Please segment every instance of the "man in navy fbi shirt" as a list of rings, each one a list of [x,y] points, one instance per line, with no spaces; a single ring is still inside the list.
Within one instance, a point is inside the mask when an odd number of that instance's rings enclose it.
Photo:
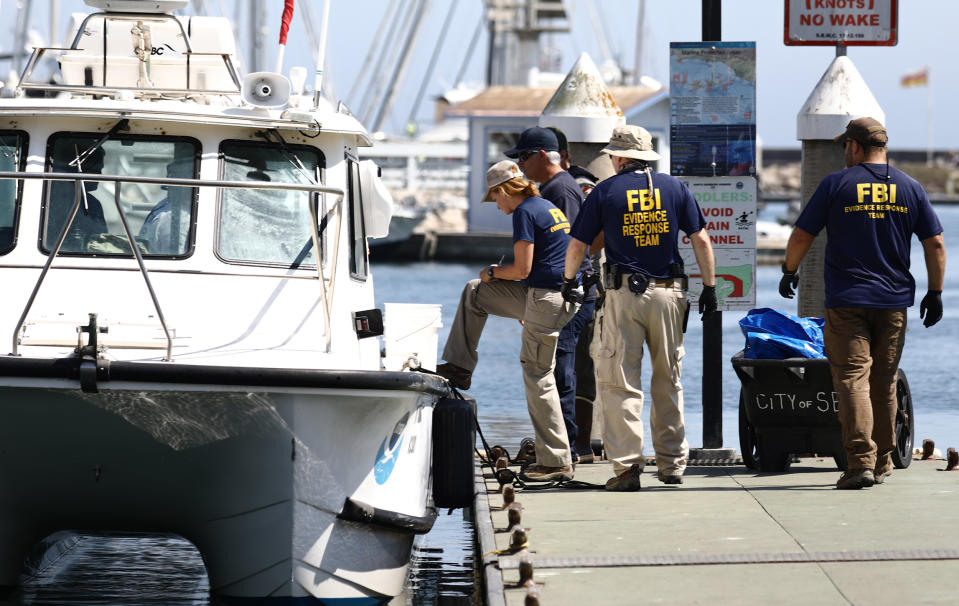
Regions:
[[[906,309],[914,303],[915,281],[910,272],[910,240],[914,233],[923,245],[929,288],[919,307],[926,328],[941,320],[945,256],[942,227],[923,188],[913,178],[887,164],[887,131],[876,119],[865,117],[852,120],[835,140],[844,145],[846,169],[830,174],[823,180],[803,210],[788,241],[779,290],[782,297],[791,298],[798,283],[797,268],[823,226],[828,236],[825,252],[825,316],[824,339],[835,390],[839,399],[839,415],[848,465],[837,483],[837,489],[858,489],[882,483],[894,468],[890,457],[895,445],[896,387],[898,368],[906,333]]]
[[[604,445],[616,476],[606,483],[607,491],[639,491],[640,475],[644,464],[643,445],[641,371],[644,341],[649,349],[652,368],[650,425],[660,482],[680,485],[688,457],[688,444],[685,438],[681,377],[684,320],[688,311],[685,274],[678,246],[681,231],[685,232],[691,241],[704,285],[699,301],[700,313],[712,313],[718,307],[715,292],[715,263],[703,213],[685,185],[674,177],[652,171],[649,163],[658,159],[649,133],[639,126],[625,125],[614,128],[609,144],[601,151],[609,155],[617,174],[599,183],[588,196],[572,228],[564,269],[564,294],[569,290],[588,247],[605,247],[607,261],[602,268],[606,297],[591,349],[596,369],[597,399],[605,419]]]

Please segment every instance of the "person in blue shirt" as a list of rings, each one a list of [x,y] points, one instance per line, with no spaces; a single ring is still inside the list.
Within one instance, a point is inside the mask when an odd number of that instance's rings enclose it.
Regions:
[[[681,230],[689,236],[702,277],[703,289],[699,301],[700,313],[711,313],[717,309],[715,290],[715,263],[703,213],[685,185],[674,177],[652,171],[649,163],[658,159],[649,133],[638,125],[615,126],[609,144],[601,151],[609,155],[617,174],[595,185],[572,228],[564,269],[564,297],[576,282],[576,273],[589,247],[604,248],[607,260],[602,269],[606,292],[602,316],[598,319],[591,351],[594,357],[597,397],[605,420],[604,445],[616,476],[606,482],[607,491],[635,491],[641,489],[640,474],[644,465],[643,444],[641,370],[644,341],[648,347],[652,369],[650,427],[660,482],[680,485],[688,457],[688,444],[685,437],[681,376],[685,319],[688,312],[685,272],[678,247]]]
[[[539,481],[572,479],[573,475],[571,453],[553,372],[557,342],[561,330],[576,313],[578,304],[566,302],[561,294],[563,265],[570,224],[562,211],[540,196],[536,185],[526,180],[514,162],[505,160],[493,165],[486,174],[487,193],[483,201],[494,201],[502,212],[512,216],[514,262],[509,265],[491,265],[481,271],[478,278],[466,283],[442,356],[446,363],[438,365],[437,372],[457,388],[468,389],[478,360],[477,349],[488,314],[517,319],[523,323],[520,359],[528,408],[534,430],[536,463],[525,468],[520,475],[521,479]]]
[[[846,168],[825,177],[799,216],[787,244],[779,290],[782,297],[791,298],[798,283],[797,268],[823,226],[827,232],[824,273],[825,295],[824,342],[839,403],[839,416],[848,466],[837,482],[837,489],[859,489],[883,482],[893,469],[891,454],[896,445],[895,428],[897,372],[906,332],[906,309],[914,303],[915,281],[910,272],[910,240],[914,233],[923,245],[929,288],[919,307],[926,328],[936,324],[942,317],[941,293],[944,279],[945,253],[942,227],[923,188],[912,178],[887,163],[887,131],[879,121],[865,116],[851,121],[835,141],[843,143]]]
[[[566,147],[566,140],[562,132],[554,128],[531,127],[523,131],[515,147],[504,152],[507,157],[515,158],[526,178],[539,183],[540,196],[560,208],[571,224],[579,213],[583,200],[583,195],[575,179],[561,167],[560,149]],[[584,400],[577,400],[578,388],[577,366],[584,367],[577,358],[577,343],[584,328],[592,318],[595,306],[596,291],[594,286],[587,293],[577,313],[561,331],[557,347],[554,374],[574,464],[583,459],[591,462],[593,458],[588,435],[583,436],[584,440],[579,440],[577,418],[591,420],[592,408],[591,403],[586,410],[577,410],[577,402],[582,402],[578,408],[586,408]],[[593,273],[591,262],[587,256],[580,269],[584,273]],[[587,372],[592,373],[592,368],[589,364]]]

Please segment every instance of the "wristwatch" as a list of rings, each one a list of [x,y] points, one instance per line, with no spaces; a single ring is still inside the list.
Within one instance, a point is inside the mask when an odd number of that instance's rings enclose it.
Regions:
[[[488,275],[491,279],[495,279],[493,271],[494,269],[494,265],[490,265],[487,270]]]

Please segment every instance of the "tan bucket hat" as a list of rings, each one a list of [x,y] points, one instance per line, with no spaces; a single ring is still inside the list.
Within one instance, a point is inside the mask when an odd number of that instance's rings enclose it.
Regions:
[[[493,201],[490,195],[490,190],[495,187],[504,183],[514,178],[523,176],[522,172],[516,163],[510,160],[502,160],[489,168],[486,174],[486,180],[487,190],[482,202],[489,202]]]
[[[660,159],[660,155],[653,150],[652,137],[646,129],[635,125],[622,125],[614,127],[609,143],[601,152],[613,156],[619,156],[641,160],[652,161]]]

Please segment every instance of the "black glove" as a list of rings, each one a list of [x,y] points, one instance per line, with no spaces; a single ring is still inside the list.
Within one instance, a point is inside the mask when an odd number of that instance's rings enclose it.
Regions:
[[[783,274],[779,286],[779,292],[782,297],[792,299],[795,293],[795,289],[798,285],[799,281],[799,277],[796,272],[798,270],[788,270],[784,261],[781,267]]]
[[[928,290],[920,304],[920,318],[924,319],[923,326],[930,327],[934,325],[942,318],[943,312],[943,307],[941,297],[941,290]]]
[[[583,299],[583,294],[579,287],[579,280],[576,278],[569,278],[563,277],[563,285],[561,289],[561,295],[566,302],[573,303],[581,303]]]
[[[704,285],[703,290],[700,295],[698,304],[700,314],[703,314],[703,319],[717,310],[718,304],[715,290],[715,286],[708,286]]]

